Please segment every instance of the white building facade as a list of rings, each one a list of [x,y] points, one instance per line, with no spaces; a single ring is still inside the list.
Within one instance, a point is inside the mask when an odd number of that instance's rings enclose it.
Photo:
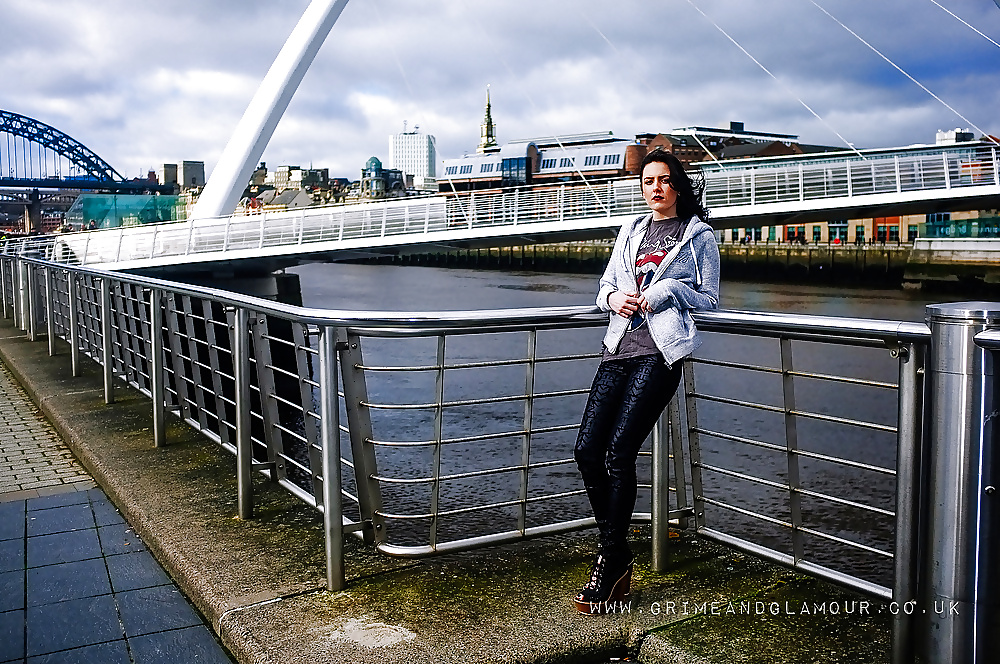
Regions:
[[[415,180],[420,179],[432,179],[436,177],[436,154],[433,135],[420,133],[416,127],[411,133],[406,131],[392,135],[389,139],[389,168],[401,170],[405,174],[413,175]]]

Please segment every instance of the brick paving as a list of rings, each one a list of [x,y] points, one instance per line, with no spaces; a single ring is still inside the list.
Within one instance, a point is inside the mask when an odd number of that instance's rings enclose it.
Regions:
[[[0,363],[0,502],[36,498],[72,490],[83,491],[94,488],[94,482],[68,449],[50,424],[40,413],[5,367]]]

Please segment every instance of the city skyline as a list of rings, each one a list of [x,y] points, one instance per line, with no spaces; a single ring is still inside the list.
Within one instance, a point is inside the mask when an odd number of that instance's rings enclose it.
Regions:
[[[373,153],[385,159],[385,137],[406,120],[435,136],[438,159],[476,150],[486,87],[489,83],[500,143],[533,136],[609,130],[622,137],[692,125],[722,126],[741,120],[749,129],[797,134],[803,142],[871,147],[933,142],[936,130],[975,125],[988,133],[999,134],[1000,48],[947,13],[944,6],[996,41],[1000,39],[1000,12],[994,3],[923,2],[851,3],[844,0],[777,0],[752,8],[733,0],[673,0],[655,5],[628,0],[610,7],[594,2],[507,3],[483,16],[463,4],[431,3],[415,14],[405,2],[350,2],[306,77],[262,158],[269,163],[317,163],[338,174],[354,172]],[[0,46],[6,84],[0,92],[0,108],[34,117],[77,138],[130,178],[182,158],[204,160],[209,173],[259,82],[308,2],[198,4],[181,0],[170,9],[129,4],[129,11],[67,0],[36,4],[12,0],[4,13],[10,36]],[[823,10],[841,21],[969,120],[962,119],[851,35]],[[778,78],[775,82],[715,26],[724,30]]]

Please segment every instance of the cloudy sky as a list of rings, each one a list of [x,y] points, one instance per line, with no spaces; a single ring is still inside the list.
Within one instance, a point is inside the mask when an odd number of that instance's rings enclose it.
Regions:
[[[559,133],[610,131],[621,137],[691,125],[726,126],[732,119],[745,122],[747,129],[797,134],[807,143],[874,147],[933,142],[935,130],[971,126],[1000,135],[1000,46],[1000,8],[991,0],[505,0],[352,0],[320,51],[265,152],[266,163],[329,167],[332,175],[355,177],[369,155],[387,159],[388,135],[401,130],[404,122],[436,136],[440,159],[475,150],[489,83],[500,141]],[[0,108],[47,122],[81,141],[130,178],[170,161],[204,160],[210,172],[264,74],[307,5],[309,0],[174,0],[168,4],[114,0],[3,0],[0,24]],[[836,22],[840,21],[966,118],[960,118]],[[718,29],[724,30],[777,78],[772,78]],[[990,38],[986,39],[946,12],[944,6]]]

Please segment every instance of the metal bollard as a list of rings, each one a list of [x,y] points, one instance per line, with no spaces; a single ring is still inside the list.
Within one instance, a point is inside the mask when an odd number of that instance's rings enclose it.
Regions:
[[[1000,590],[997,573],[1000,568],[1000,550],[996,486],[999,476],[993,465],[993,449],[996,444],[994,370],[992,355],[975,345],[974,336],[981,331],[1000,326],[1000,303],[966,302],[927,306],[927,321],[932,333],[932,346],[926,374],[929,463],[923,592],[915,611],[927,620],[923,647],[918,648],[927,664],[984,664],[994,659],[1000,646],[1000,631],[997,627]]]

